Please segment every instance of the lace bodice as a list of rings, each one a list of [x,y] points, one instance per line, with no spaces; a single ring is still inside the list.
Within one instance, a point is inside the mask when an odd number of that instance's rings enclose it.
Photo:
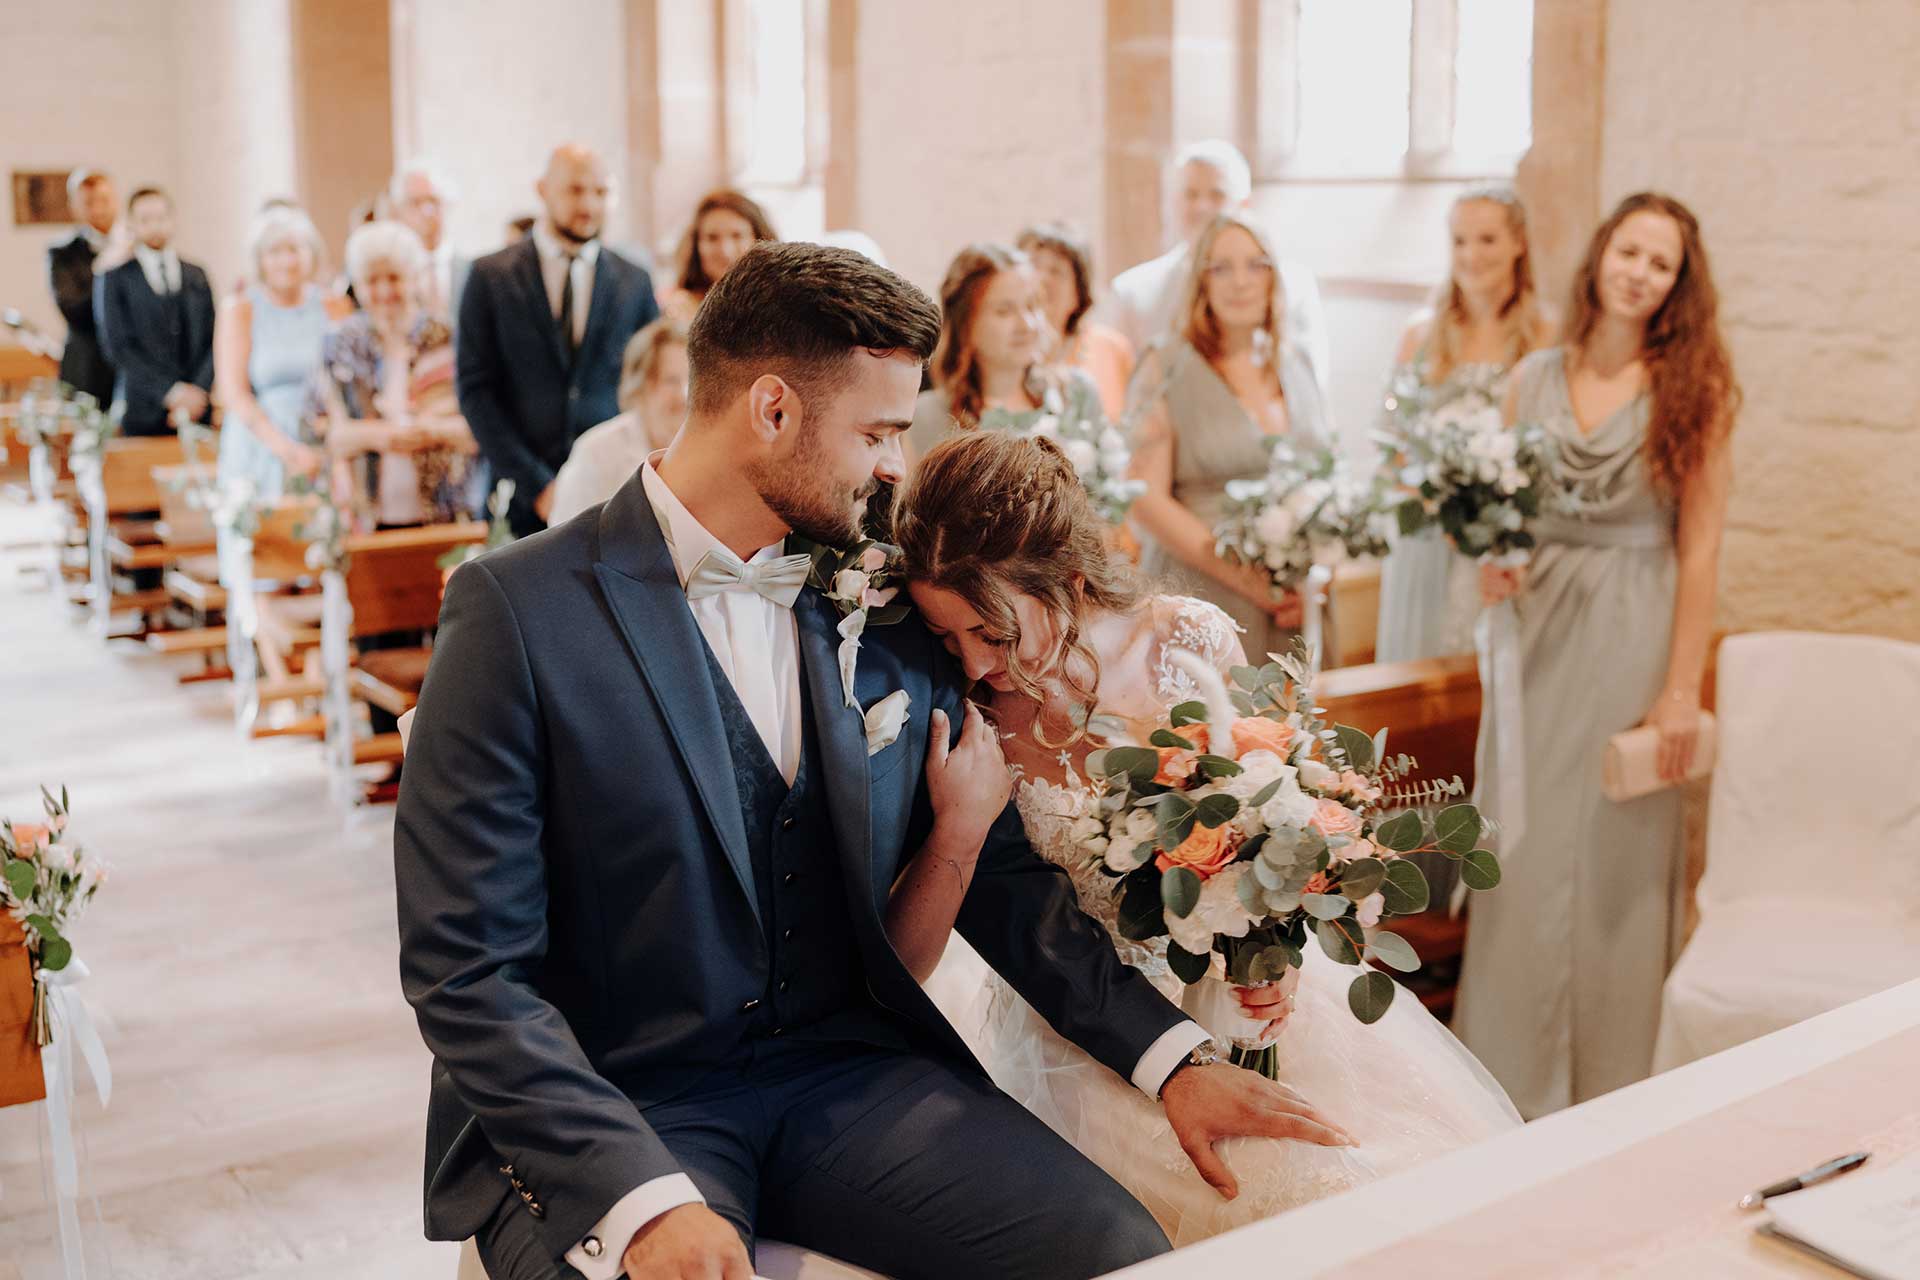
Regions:
[[[1165,939],[1144,943],[1122,937],[1118,930],[1117,880],[1105,872],[1100,858],[1087,852],[1073,827],[1088,810],[1092,793],[1070,756],[1062,755],[1063,779],[1025,778],[1017,785],[1015,800],[1031,846],[1043,859],[1068,871],[1082,910],[1106,928],[1122,961],[1157,981],[1173,980],[1165,960]],[[1236,625],[1219,607],[1191,597],[1164,597],[1154,604],[1165,615],[1148,658],[1155,691],[1165,709],[1190,698],[1198,692],[1190,675],[1174,663],[1173,654],[1187,652],[1214,666],[1222,666],[1233,652]]]

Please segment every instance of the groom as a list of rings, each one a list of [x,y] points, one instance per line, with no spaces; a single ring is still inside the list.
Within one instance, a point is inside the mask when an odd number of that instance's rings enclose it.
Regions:
[[[464,567],[451,579],[404,776],[394,839],[404,988],[435,1059],[428,1115],[426,1219],[430,1238],[476,1237],[492,1280],[557,1276],[746,1279],[756,1231],[903,1277],[1097,1276],[1166,1250],[1165,1237],[1121,1187],[993,1086],[887,944],[881,918],[891,884],[933,828],[924,776],[931,711],[961,722],[959,672],[917,621],[866,632],[848,707],[837,660],[839,612],[780,556],[787,533],[845,545],[877,484],[902,479],[901,445],[940,318],[923,293],[853,252],[796,243],[756,247],[713,287],[691,329],[690,417],[677,439],[603,506]],[[1030,852],[1012,807],[992,821],[957,927],[1068,1038],[1155,1097],[1211,1183],[1232,1185],[1210,1144],[1233,1133],[1325,1138],[1304,1105],[1251,1072],[1207,1064],[1203,1033],[1118,959],[1101,928],[1078,911],[1068,880]],[[870,752],[860,710],[904,689],[910,718],[896,740]]]

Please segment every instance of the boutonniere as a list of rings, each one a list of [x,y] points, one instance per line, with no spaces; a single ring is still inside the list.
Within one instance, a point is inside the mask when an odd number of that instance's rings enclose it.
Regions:
[[[874,540],[864,540],[845,550],[810,543],[796,548],[813,556],[808,583],[822,593],[840,613],[838,663],[847,707],[857,707],[854,686],[855,669],[860,638],[869,626],[891,625],[903,619],[909,611],[906,603],[895,603],[900,589],[892,580],[898,549]]]

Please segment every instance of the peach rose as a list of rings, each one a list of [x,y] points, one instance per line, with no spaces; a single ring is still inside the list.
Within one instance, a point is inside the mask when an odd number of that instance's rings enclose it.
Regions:
[[[1196,724],[1172,730],[1175,735],[1193,743],[1193,750],[1174,747],[1157,748],[1159,755],[1159,768],[1153,781],[1162,786],[1177,786],[1192,776],[1197,756],[1206,753],[1209,741],[1206,725]]]
[[[1196,823],[1187,839],[1173,851],[1156,854],[1156,867],[1164,873],[1175,866],[1185,866],[1204,880],[1218,873],[1232,863],[1235,850],[1228,842],[1229,826],[1224,824],[1216,828],[1208,828]]]
[[[1341,772],[1337,784],[1339,790],[1363,803],[1373,803],[1381,798],[1381,791],[1362,775],[1349,769]]]
[[[50,828],[44,824],[32,823],[12,824],[11,829],[14,841],[19,854],[22,858],[30,856],[40,847],[50,842]]]
[[[1302,889],[1302,894],[1327,894],[1333,889],[1333,881],[1327,873],[1321,872],[1313,875]]]
[[[1236,758],[1255,750],[1268,750],[1285,761],[1289,755],[1296,731],[1284,723],[1264,717],[1246,717],[1235,720],[1231,730]]]
[[[1363,824],[1361,817],[1335,800],[1321,799],[1309,824],[1315,830],[1328,839],[1338,836],[1358,837]]]

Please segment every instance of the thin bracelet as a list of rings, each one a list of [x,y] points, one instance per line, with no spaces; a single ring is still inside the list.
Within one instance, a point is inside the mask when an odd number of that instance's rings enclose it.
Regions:
[[[954,870],[959,879],[964,894],[968,886],[967,878],[959,863],[955,859],[936,853],[930,852],[928,856],[946,864]]]

